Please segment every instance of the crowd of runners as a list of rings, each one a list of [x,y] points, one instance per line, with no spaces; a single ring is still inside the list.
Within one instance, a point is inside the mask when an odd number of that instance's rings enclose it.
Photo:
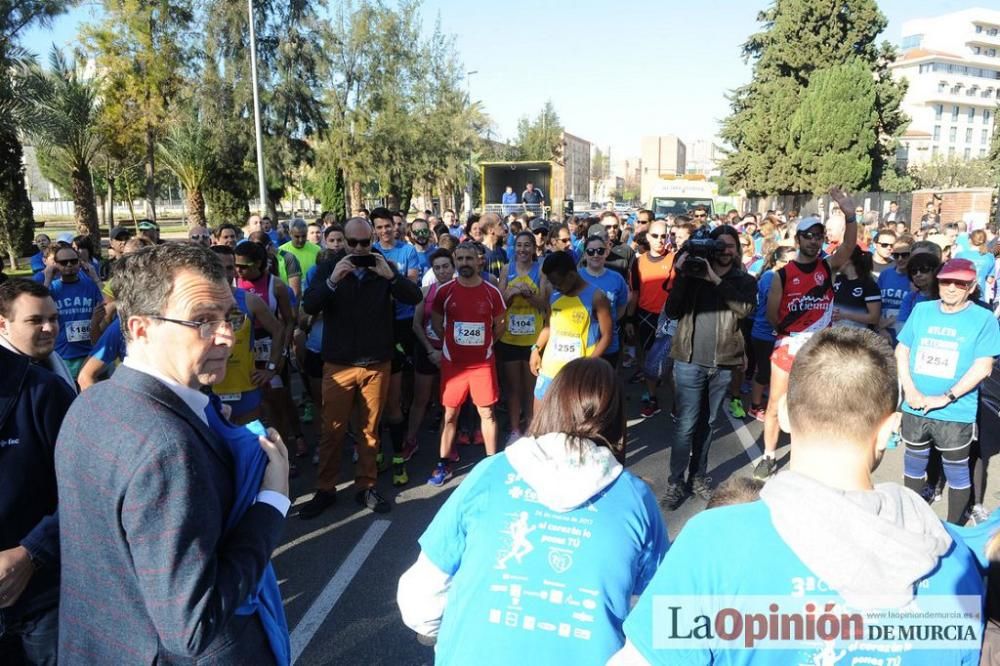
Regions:
[[[270,556],[290,507],[289,478],[316,464],[315,493],[295,508],[300,519],[315,519],[339,500],[346,464],[354,502],[379,514],[392,510],[389,487],[458,485],[420,540],[421,555],[398,583],[402,620],[435,647],[439,663],[502,662],[528,654],[541,663],[876,663],[836,659],[901,658],[880,663],[992,663],[992,625],[979,619],[974,640],[883,646],[822,640],[793,652],[786,646],[741,651],[712,641],[670,644],[660,597],[685,597],[687,616],[708,615],[721,595],[830,598],[862,609],[946,608],[1000,591],[986,575],[1000,517],[991,517],[986,470],[1000,431],[1000,384],[991,374],[1000,351],[996,281],[1000,242],[991,226],[941,219],[933,205],[912,225],[894,207],[885,221],[833,188],[827,211],[711,214],[705,207],[658,219],[649,210],[550,220],[527,213],[471,215],[463,224],[454,211],[409,213],[374,207],[339,223],[334,214],[280,222],[253,215],[245,224],[189,228],[186,239],[165,240],[152,220],[110,230],[107,257],[84,236],[37,236],[32,277],[3,280],[0,296],[0,663],[176,663],[203,657],[214,663],[289,663],[288,629]],[[649,419],[662,412],[670,460],[660,498],[626,468],[627,417]],[[712,479],[709,450],[731,420],[763,421],[763,453],[748,478]],[[903,483],[873,485],[871,474],[886,448],[904,446]],[[670,544],[664,521],[692,494],[710,503]],[[476,445],[488,456],[458,484],[454,465]],[[407,464],[420,454],[435,461],[430,478],[412,479]],[[626,415],[626,384],[642,387],[640,411]],[[789,469],[778,470],[782,430],[792,437]],[[946,524],[930,509],[948,490]]]

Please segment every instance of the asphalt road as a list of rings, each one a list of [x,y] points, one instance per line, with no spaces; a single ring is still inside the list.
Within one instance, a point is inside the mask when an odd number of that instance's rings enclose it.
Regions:
[[[433,649],[417,643],[415,635],[402,624],[395,600],[397,580],[418,556],[417,540],[447,497],[484,453],[482,447],[461,447],[462,462],[455,466],[455,478],[439,489],[424,484],[437,458],[437,434],[425,429],[420,436],[421,448],[409,465],[410,485],[399,490],[392,488],[388,473],[380,478],[380,488],[393,505],[392,512],[380,516],[358,506],[348,491],[341,494],[336,505],[317,518],[307,521],[299,520],[296,507],[311,498],[315,469],[308,459],[298,461],[302,474],[292,482],[293,506],[286,525],[284,542],[273,555],[292,636],[293,662],[301,665],[352,664],[407,666],[433,663]],[[664,490],[673,426],[667,410],[647,420],[638,417],[640,388],[629,385],[627,413],[629,417],[628,469],[648,482],[658,497]],[[749,418],[740,424],[727,417],[710,451],[709,473],[716,483],[734,475],[749,476],[760,453],[761,424]],[[690,496],[679,508],[663,513],[672,541],[692,515],[704,509],[705,502]],[[889,450],[875,476],[877,481],[902,481],[902,448]],[[778,456],[780,468],[787,465],[788,441],[784,439]],[[996,508],[1000,493],[989,493],[987,509]],[[933,505],[942,518],[946,511],[946,500]],[[1000,479],[1000,470],[991,464],[991,477]],[[345,460],[345,475],[354,470],[349,460]],[[342,489],[351,483],[346,475]],[[388,440],[384,450],[390,455]]]

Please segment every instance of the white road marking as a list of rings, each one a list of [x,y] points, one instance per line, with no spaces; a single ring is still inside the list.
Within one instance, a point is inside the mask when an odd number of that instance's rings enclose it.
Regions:
[[[727,413],[731,425],[752,465],[763,453],[762,449],[756,444],[756,439],[749,430],[746,423],[733,417]]]
[[[318,630],[351,582],[360,570],[367,558],[392,523],[387,520],[375,520],[366,531],[360,540],[352,550],[292,632],[290,637],[291,655],[291,663],[295,664]]]

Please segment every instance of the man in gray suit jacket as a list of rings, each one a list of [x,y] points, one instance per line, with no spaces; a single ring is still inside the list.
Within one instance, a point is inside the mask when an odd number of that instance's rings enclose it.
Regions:
[[[62,574],[59,622],[60,662],[71,664],[274,663],[259,616],[234,613],[256,587],[277,543],[289,505],[287,450],[274,432],[260,441],[269,461],[256,501],[229,532],[223,528],[235,501],[234,462],[226,446],[207,425],[208,397],[198,389],[223,379],[236,325],[243,325],[219,259],[207,248],[191,244],[166,244],[143,248],[121,260],[114,273],[119,315],[127,342],[128,358],[111,379],[88,390],[72,405],[59,434],[55,456],[60,506]]]

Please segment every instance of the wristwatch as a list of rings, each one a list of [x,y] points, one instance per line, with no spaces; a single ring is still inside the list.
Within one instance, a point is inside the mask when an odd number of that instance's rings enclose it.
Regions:
[[[957,399],[952,390],[950,390],[945,394],[951,403],[952,403],[956,401]]]
[[[272,362],[268,362],[266,366],[267,371],[276,372],[277,367],[276,363]]]

